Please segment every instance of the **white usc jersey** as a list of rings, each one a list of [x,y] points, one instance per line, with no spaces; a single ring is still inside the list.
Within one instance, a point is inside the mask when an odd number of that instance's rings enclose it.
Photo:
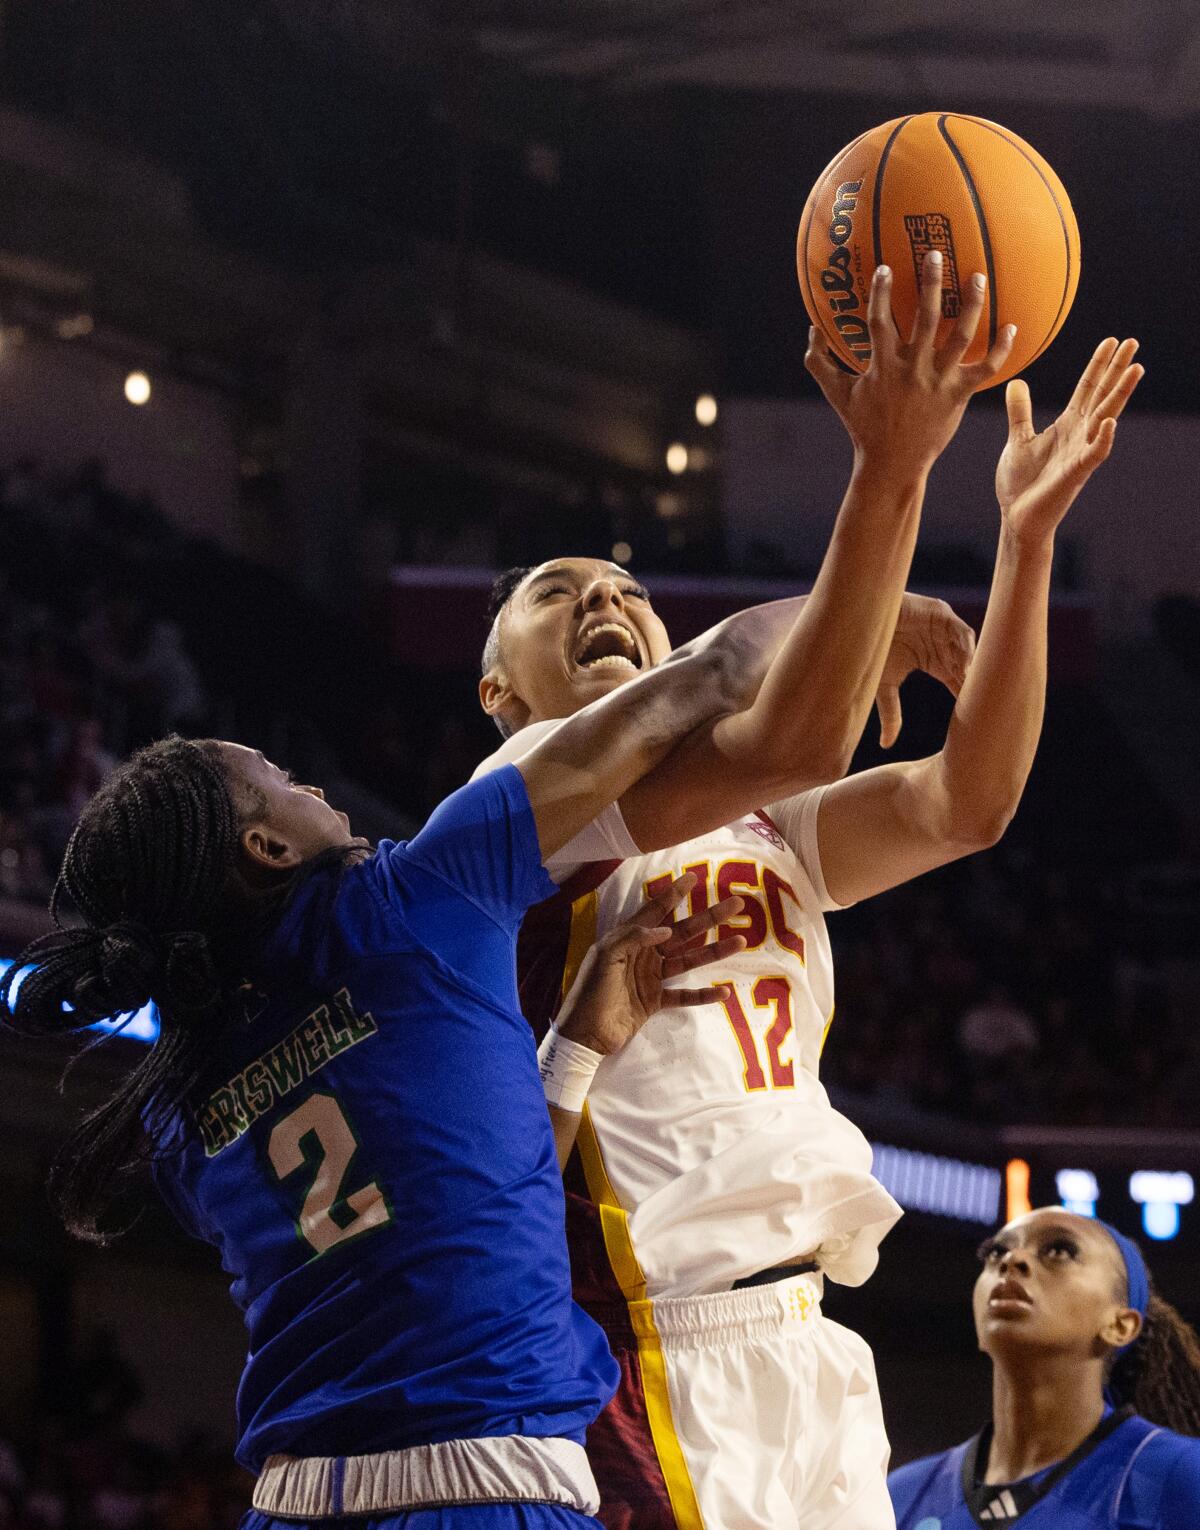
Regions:
[[[816,821],[822,787],[672,848],[643,855],[633,842],[615,805],[546,864],[560,886],[588,862],[621,861],[601,882],[572,902],[562,984],[568,988],[591,941],[631,917],[656,890],[685,871],[694,872],[693,910],[736,893],[745,903],[727,930],[745,935],[748,948],[697,976],[732,985],[728,1001],[699,1008],[660,1011],[624,1049],[602,1062],[588,1096],[579,1142],[592,1198],[599,1206],[609,1258],[626,1297],[674,1297],[726,1290],[735,1280],[818,1251],[823,1272],[836,1281],[856,1286],[874,1272],[880,1242],[902,1212],[871,1174],[871,1148],[859,1130],[833,1108],[818,1077],[820,1055],[833,1010],[833,970],[823,911],[837,907],[826,894],[816,846]],[[522,730],[479,767],[476,776],[519,759],[559,724],[545,721]]]

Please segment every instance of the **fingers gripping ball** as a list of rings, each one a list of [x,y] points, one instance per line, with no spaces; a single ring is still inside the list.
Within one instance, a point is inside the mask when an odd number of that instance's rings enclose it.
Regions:
[[[988,278],[987,307],[965,362],[970,365],[983,359],[1004,324],[1018,326],[1011,356],[989,385],[1005,381],[1027,367],[1054,339],[1071,308],[1080,276],[1080,248],[1077,224],[1065,189],[1047,162],[1013,132],[983,119],[954,113],[927,113],[892,120],[860,136],[836,156],[815,184],[802,213],[797,242],[798,276],[807,311],[837,358],[860,373],[870,364],[871,348],[866,317],[871,274],[880,263],[893,268],[892,307],[900,335],[909,336],[917,308],[919,268],[932,249],[942,251],[942,318],[936,343],[943,343],[958,316],[972,273],[983,272]]]

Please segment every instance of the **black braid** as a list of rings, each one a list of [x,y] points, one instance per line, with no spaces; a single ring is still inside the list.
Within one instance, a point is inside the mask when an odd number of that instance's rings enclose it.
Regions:
[[[1116,1406],[1132,1404],[1138,1413],[1153,1423],[1187,1436],[1200,1436],[1200,1338],[1177,1310],[1152,1290],[1147,1314],[1138,1340],[1116,1360],[1108,1380],[1108,1388]]]
[[[152,1135],[195,1089],[218,1036],[230,1017],[232,995],[244,976],[247,953],[264,933],[290,889],[283,886],[266,894],[251,892],[236,869],[241,818],[217,743],[169,738],[139,751],[110,777],[85,808],[68,845],[50,903],[54,932],[30,945],[0,982],[0,1000],[10,1004],[14,1029],[41,1036],[75,1030],[99,1018],[138,1010],[152,998],[160,1013],[160,1037],[114,1097],[90,1114],[64,1146],[52,1176],[52,1195],[69,1228],[79,1236],[103,1242],[98,1220],[115,1176],[148,1156]],[[82,928],[65,928],[60,917],[66,899],[84,920]],[[32,965],[18,985],[20,969]]]

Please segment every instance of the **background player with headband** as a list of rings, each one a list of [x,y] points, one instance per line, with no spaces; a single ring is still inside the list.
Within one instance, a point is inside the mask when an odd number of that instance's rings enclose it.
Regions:
[[[860,1339],[819,1318],[820,1275],[796,1267],[816,1262],[832,1279],[855,1285],[869,1276],[898,1210],[870,1175],[870,1150],[859,1132],[828,1105],[817,1066],[833,1003],[832,961],[822,915],[994,842],[1017,806],[1034,756],[1044,704],[1047,609],[1055,529],[1088,477],[1110,452],[1118,417],[1140,378],[1132,341],[1098,347],[1062,417],[1039,436],[1024,383],[1008,388],[1009,440],[996,475],[1003,522],[987,622],[940,754],[925,760],[884,766],[819,790],[791,794],[770,744],[772,726],[788,729],[787,705],[842,712],[838,691],[798,685],[777,715],[763,712],[760,750],[712,751],[706,736],[684,744],[549,868],[565,884],[561,899],[527,917],[522,943],[525,1013],[550,1000],[592,928],[606,929],[685,866],[700,878],[694,902],[739,891],[747,949],[719,971],[730,980],[720,1009],[651,1022],[628,1050],[598,1067],[579,1138],[587,1195],[569,1202],[576,1295],[604,1324],[623,1368],[622,1390],[588,1437],[608,1526],[872,1526],[891,1522],[884,1481],[887,1453],[870,1354]],[[513,758],[554,726],[537,707],[562,652],[587,654],[593,636],[620,624],[643,651],[659,629],[637,591],[592,601],[600,576],[562,564],[536,571],[518,587],[498,628],[498,651],[480,689],[487,708],[531,721],[482,768]],[[893,385],[890,421],[897,472],[920,439],[905,414],[915,384],[897,373],[886,343],[873,364]],[[861,381],[822,367],[810,353],[810,365],[858,444]],[[605,680],[613,685],[635,671],[612,662]],[[562,634],[542,612],[559,604]]]
[[[899,1530],[965,1530],[995,1525],[1064,1530],[1191,1530],[1200,1523],[1200,1440],[1187,1437],[1200,1433],[1200,1349],[1195,1332],[1155,1291],[1137,1244],[1106,1224],[1049,1206],[1014,1220],[979,1249],[983,1268],[974,1287],[974,1314],[979,1346],[993,1364],[993,1420],[969,1442],[898,1469],[889,1479]]]

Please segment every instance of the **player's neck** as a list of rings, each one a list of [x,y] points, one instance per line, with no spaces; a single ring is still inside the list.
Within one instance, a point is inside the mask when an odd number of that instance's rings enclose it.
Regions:
[[[997,1362],[993,1377],[993,1434],[985,1478],[988,1483],[1016,1482],[1065,1458],[1099,1425],[1103,1412],[1103,1399],[1091,1366],[1080,1367],[1078,1357],[1065,1357],[1010,1369]]]

